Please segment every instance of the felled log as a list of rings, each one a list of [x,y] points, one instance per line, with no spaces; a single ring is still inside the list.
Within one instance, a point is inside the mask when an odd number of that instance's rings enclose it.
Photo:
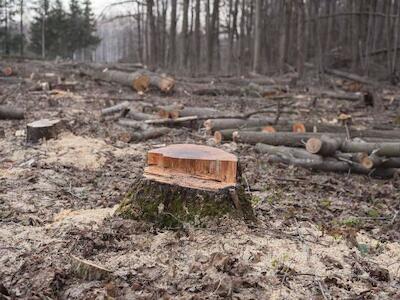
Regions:
[[[150,82],[149,76],[144,75],[140,72],[127,73],[125,72],[110,70],[106,69],[102,71],[84,70],[83,73],[95,79],[103,81],[117,83],[126,86],[130,87],[139,92],[143,92],[148,90]]]
[[[129,104],[128,100],[113,106],[102,109],[101,112],[102,115],[107,115],[115,113],[120,112],[128,108]]]
[[[0,119],[5,120],[20,119],[24,119],[24,111],[20,109],[13,107],[4,105],[0,105]]]
[[[399,172],[395,169],[384,169],[380,168],[372,170],[366,168],[360,164],[341,161],[331,157],[324,158],[318,155],[308,153],[308,152],[302,149],[296,149],[285,147],[278,147],[261,144],[257,144],[255,148],[258,153],[269,154],[268,160],[271,162],[278,162],[301,167],[306,169],[330,172],[346,173],[351,172],[351,173],[368,175],[373,177],[382,179],[391,178]]]
[[[138,121],[142,121],[156,119],[157,117],[157,116],[150,114],[139,112],[133,111],[131,110],[127,113],[126,118],[127,118]]]
[[[309,138],[306,144],[306,150],[311,153],[314,154],[318,154],[322,156],[330,156],[334,155],[336,151],[340,148],[342,141],[341,139],[334,138],[324,135],[320,137],[315,137]]]
[[[342,142],[340,149],[343,152],[353,153],[362,152],[370,154],[374,152],[377,156],[396,157],[400,157],[400,143],[389,143],[391,142],[375,143],[355,142],[346,140]]]
[[[365,129],[359,129],[349,128],[349,133],[352,138],[369,138],[392,139],[400,139],[400,130],[387,130]],[[328,124],[310,123],[306,123],[304,124],[306,132],[327,133],[337,133],[342,134],[346,133],[346,128],[343,126],[332,125]]]
[[[322,97],[335,99],[339,100],[356,101],[364,101],[365,94],[363,93],[350,93],[338,92],[328,91],[324,91],[319,95]]]
[[[147,71],[143,72],[149,79],[150,87],[156,88],[157,89],[164,93],[169,93],[173,91],[176,83],[174,78],[164,75],[159,75],[159,74]]]
[[[171,130],[170,128],[162,127],[158,128],[151,128],[140,131],[137,131],[130,133],[128,142],[141,142],[146,141],[151,139],[155,139],[165,135],[169,133]]]
[[[251,220],[255,218],[251,207],[249,195],[244,192],[244,188],[238,182],[237,163],[237,157],[219,149],[200,145],[178,144],[149,151],[147,160],[148,164],[142,176],[135,181],[132,188],[120,205],[117,213],[124,217],[153,222],[162,227],[173,227],[182,226],[186,223],[200,223],[211,218],[219,218],[227,215]]]
[[[112,82],[120,84],[126,86],[131,87],[138,92],[146,92],[152,86],[156,88],[165,93],[171,92],[175,85],[175,80],[171,77],[164,76],[148,71],[143,70],[131,73],[111,70],[106,69],[102,71],[90,70],[82,70],[83,73],[96,79],[108,82]]]
[[[118,120],[118,124],[122,126],[138,129],[142,128],[144,124],[143,123],[143,122],[135,120],[125,118],[121,118]]]
[[[43,139],[47,140],[49,139],[56,138],[58,135],[61,129],[61,121],[59,120],[53,120],[43,119],[27,124],[26,138],[27,142],[32,143],[36,143]]]
[[[379,167],[383,164],[384,160],[384,158],[380,157],[374,153],[372,153],[368,156],[367,154],[361,161],[361,164],[368,169],[371,169]]]
[[[274,146],[302,147],[312,135],[307,133],[279,132],[275,133],[257,132],[247,131],[235,131],[233,134],[233,141],[237,143],[241,143],[252,144],[262,143]]]
[[[376,83],[366,78],[359,76],[355,74],[349,73],[348,72],[331,69],[326,69],[325,72],[331,75],[337,76],[342,78],[358,82],[369,85],[375,85]]]
[[[183,105],[179,104],[172,104],[174,105],[163,106],[159,107],[158,112],[158,116],[159,114],[160,118],[170,118],[174,119],[179,117],[180,116],[179,112],[183,109]]]
[[[235,131],[238,131],[238,129],[226,129],[222,130],[219,130],[214,132],[214,139],[217,144],[219,144],[224,141],[232,141],[233,139],[233,137],[232,136]],[[251,128],[246,128],[240,129],[243,131],[250,131],[257,132],[262,131],[262,127],[249,127]]]
[[[209,119],[204,122],[204,126],[206,130],[210,134],[218,130],[227,129],[241,128],[248,127],[261,127],[271,125],[276,121],[274,118],[264,118],[260,119],[254,118],[248,119]]]

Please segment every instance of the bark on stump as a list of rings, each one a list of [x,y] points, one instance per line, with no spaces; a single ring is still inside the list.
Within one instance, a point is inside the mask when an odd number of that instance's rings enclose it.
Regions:
[[[148,151],[148,167],[146,167],[143,175],[135,181],[130,191],[120,205],[118,211],[123,217],[154,222],[159,226],[172,228],[188,223],[199,225],[210,219],[219,218],[226,215],[247,220],[254,220],[254,216],[249,195],[245,192],[244,188],[237,180],[237,157],[219,149],[206,146],[185,144],[179,144]]]
[[[61,121],[59,120],[53,120],[43,119],[27,124],[27,142],[33,143],[37,143],[38,142],[42,139],[46,139],[46,140],[57,137],[60,131],[60,127]]]

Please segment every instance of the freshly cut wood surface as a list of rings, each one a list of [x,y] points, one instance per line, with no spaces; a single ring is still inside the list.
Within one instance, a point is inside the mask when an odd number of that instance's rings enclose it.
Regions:
[[[237,168],[237,157],[234,155],[219,149],[202,145],[184,144],[178,144],[151,150],[148,153],[148,163],[149,167],[145,170],[146,173],[160,176],[167,176],[173,173],[179,173],[204,179],[213,180],[223,183],[233,185],[236,183]]]
[[[11,76],[15,73],[14,72],[12,68],[8,66],[8,67],[3,68],[2,72],[4,76]]]

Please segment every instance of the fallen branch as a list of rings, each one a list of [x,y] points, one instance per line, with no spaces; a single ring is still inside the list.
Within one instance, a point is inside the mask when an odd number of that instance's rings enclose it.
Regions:
[[[128,108],[129,104],[129,102],[125,101],[123,102],[118,104],[107,108],[102,109],[101,111],[101,115],[107,115],[115,113],[120,112]]]

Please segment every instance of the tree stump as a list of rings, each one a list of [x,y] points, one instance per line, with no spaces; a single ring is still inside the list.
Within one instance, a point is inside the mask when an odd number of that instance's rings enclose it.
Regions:
[[[148,165],[145,169],[143,175],[134,182],[129,192],[118,209],[120,215],[124,217],[153,222],[162,227],[176,227],[185,223],[201,224],[206,220],[222,217],[226,215],[254,221],[254,216],[249,195],[245,192],[244,187],[238,182],[238,161],[236,156],[219,149],[206,146],[186,144],[178,144],[148,151]]]
[[[37,143],[38,142],[42,139],[46,139],[46,140],[57,137],[59,132],[60,132],[60,127],[61,121],[59,120],[53,120],[43,119],[27,124],[27,142],[33,143]]]

